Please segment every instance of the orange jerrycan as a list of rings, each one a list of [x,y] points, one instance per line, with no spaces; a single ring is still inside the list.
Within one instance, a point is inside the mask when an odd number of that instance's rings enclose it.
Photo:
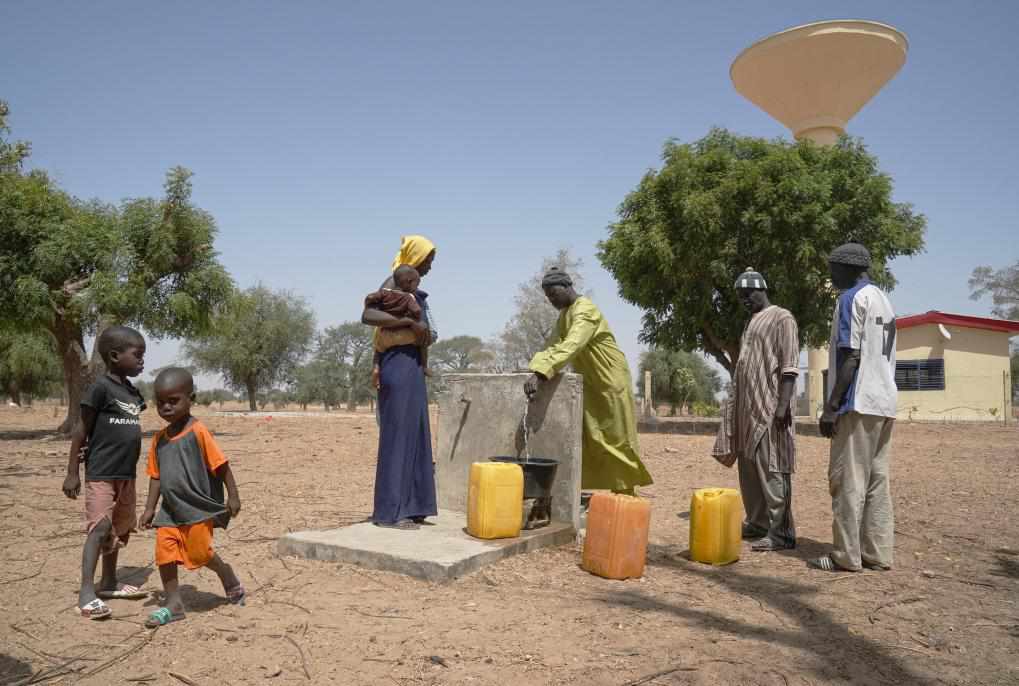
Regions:
[[[742,500],[738,490],[730,488],[706,488],[695,490],[691,500],[689,545],[691,560],[716,565],[728,564],[739,559],[741,550],[741,528],[743,516]]]
[[[591,498],[587,515],[587,526],[582,559],[582,567],[593,574],[611,579],[639,578],[643,575],[646,559],[650,519],[650,502],[642,498],[616,494],[596,493]]]
[[[517,464],[488,462],[471,464],[469,479],[467,529],[469,534],[478,538],[487,539],[518,537],[522,525],[523,511],[523,469]]]

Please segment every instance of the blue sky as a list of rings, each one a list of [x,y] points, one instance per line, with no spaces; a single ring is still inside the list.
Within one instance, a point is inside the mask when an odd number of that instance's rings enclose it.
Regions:
[[[402,233],[425,233],[440,246],[435,269],[426,281],[445,336],[466,333],[487,337],[499,331],[511,313],[515,286],[561,245],[584,257],[588,283],[634,365],[641,312],[618,298],[615,283],[593,255],[620,202],[649,167],[657,167],[665,139],[696,140],[715,125],[765,137],[789,136],[785,128],[737,94],[728,79],[729,63],[746,45],[772,32],[811,21],[851,17],[888,22],[908,34],[911,51],[903,71],[849,123],[895,180],[895,196],[928,216],[927,253],[892,264],[900,285],[891,296],[900,313],[937,310],[986,315],[990,304],[968,300],[967,279],[974,265],[1006,266],[1019,258],[1019,121],[1015,83],[1019,58],[1011,46],[1019,11],[1014,3],[844,2],[589,2],[370,2],[334,3],[7,3],[0,26],[0,97],[11,103],[13,135],[33,142],[32,164],[48,170],[70,193],[109,201],[159,194],[166,169],[179,164],[194,170],[194,201],[217,217],[221,259],[242,287],[261,282],[306,296],[323,326],[359,317],[361,297],[384,277]],[[175,343],[153,345],[149,368],[174,360]]]

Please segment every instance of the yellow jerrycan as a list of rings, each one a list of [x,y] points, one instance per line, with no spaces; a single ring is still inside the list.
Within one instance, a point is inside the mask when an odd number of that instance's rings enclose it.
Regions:
[[[738,490],[730,488],[706,488],[695,490],[691,500],[689,545],[691,560],[716,565],[728,564],[739,559],[741,550],[741,528],[743,516],[742,500]]]
[[[591,498],[587,515],[587,526],[582,559],[582,568],[596,575],[611,579],[639,578],[643,575],[646,560],[650,520],[650,503],[646,499],[619,494],[595,493]]]
[[[467,524],[468,533],[476,538],[486,539],[510,538],[518,536],[521,530],[523,514],[523,471],[520,465],[494,462],[478,462],[471,465],[469,480]]]

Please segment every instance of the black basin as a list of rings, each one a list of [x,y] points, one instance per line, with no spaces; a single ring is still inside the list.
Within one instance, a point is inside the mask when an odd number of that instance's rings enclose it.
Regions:
[[[548,525],[551,521],[551,510],[552,490],[559,461],[547,458],[534,458],[527,459],[520,457],[504,456],[490,457],[490,461],[517,464],[522,468],[524,477],[524,516],[523,529],[535,529]]]

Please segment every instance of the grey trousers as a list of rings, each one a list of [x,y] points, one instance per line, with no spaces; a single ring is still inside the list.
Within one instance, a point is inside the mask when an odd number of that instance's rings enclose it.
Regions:
[[[791,474],[769,471],[769,450],[767,436],[760,441],[752,459],[738,458],[738,474],[741,494],[746,515],[744,528],[761,537],[767,536],[775,543],[785,545],[794,545],[796,538],[791,503],[792,494]]]
[[[833,513],[833,551],[830,558],[839,566],[851,570],[860,570],[864,563],[891,568],[893,562],[894,522],[889,482],[889,466],[894,419],[850,412],[839,417],[831,446],[829,472],[829,482]]]

